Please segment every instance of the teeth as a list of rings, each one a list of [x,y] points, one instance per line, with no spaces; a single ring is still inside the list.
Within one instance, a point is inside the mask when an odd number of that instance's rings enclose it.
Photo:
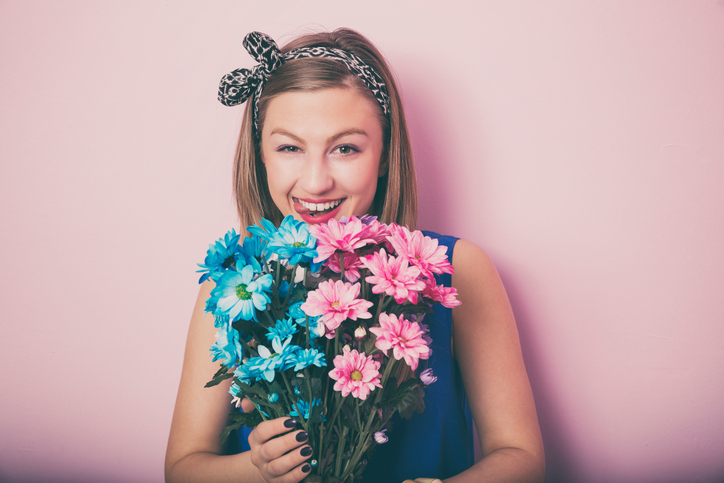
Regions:
[[[303,206],[307,209],[311,211],[323,211],[328,210],[335,207],[341,203],[343,199],[340,199],[335,201],[323,203],[309,203],[305,201],[301,200],[296,200]]]

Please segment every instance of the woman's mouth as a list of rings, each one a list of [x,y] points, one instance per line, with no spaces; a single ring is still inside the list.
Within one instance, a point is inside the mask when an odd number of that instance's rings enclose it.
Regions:
[[[293,198],[295,211],[300,215],[305,222],[312,224],[322,223],[327,221],[335,216],[339,210],[339,207],[345,199],[310,201]]]

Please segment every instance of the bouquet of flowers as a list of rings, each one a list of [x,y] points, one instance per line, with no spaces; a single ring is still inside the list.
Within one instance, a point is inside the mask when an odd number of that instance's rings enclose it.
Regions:
[[[427,360],[431,353],[427,326],[421,322],[436,302],[451,307],[458,305],[456,289],[437,285],[434,275],[454,271],[442,246],[434,239],[396,224],[384,225],[371,216],[332,219],[326,224],[310,225],[287,216],[278,228],[265,219],[247,229],[252,235],[243,239],[232,230],[211,246],[201,267],[201,282],[209,279],[216,283],[206,304],[206,311],[214,314],[218,338],[211,348],[213,358],[222,365],[207,387],[233,377],[230,391],[238,408],[241,398],[249,398],[256,408],[250,412],[232,412],[230,425],[222,432],[223,439],[244,424],[251,428],[263,420],[287,416],[294,418],[309,435],[312,470],[306,481],[350,482],[359,477],[376,446],[387,441],[386,431],[395,412],[406,418],[424,410],[424,388],[436,380],[430,368],[423,371],[419,360]]]

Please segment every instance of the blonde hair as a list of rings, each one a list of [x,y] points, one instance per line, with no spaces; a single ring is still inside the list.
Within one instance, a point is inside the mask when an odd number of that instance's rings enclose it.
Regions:
[[[304,35],[290,42],[280,50],[285,53],[298,48],[319,46],[341,49],[355,54],[376,71],[385,83],[390,99],[390,117],[383,115],[382,109],[378,108],[383,134],[383,152],[381,162],[386,168],[386,172],[378,181],[377,191],[370,212],[385,223],[393,222],[415,229],[417,217],[417,194],[416,177],[411,147],[400,97],[391,72],[379,51],[362,35],[352,29],[338,29],[334,31]],[[265,168],[262,162],[259,141],[260,136],[255,136],[253,118],[253,102],[247,102],[245,109],[237,147],[233,177],[236,202],[242,230],[264,217],[277,224],[281,222],[281,214],[271,198],[268,188]],[[275,97],[284,92],[293,91],[311,91],[332,88],[345,88],[357,90],[379,107],[377,100],[364,83],[341,62],[324,58],[292,59],[279,67],[268,79],[258,103],[258,126],[261,133],[268,103]]]

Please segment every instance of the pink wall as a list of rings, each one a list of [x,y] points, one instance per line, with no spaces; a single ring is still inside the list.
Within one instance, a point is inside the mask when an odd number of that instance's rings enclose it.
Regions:
[[[366,1],[363,8],[336,1],[319,0],[262,7],[263,2],[10,2],[0,2],[0,189],[2,337],[0,343],[0,481],[161,481],[163,455],[180,369],[186,328],[197,288],[194,270],[208,243],[236,224],[230,189],[230,161],[241,110],[222,107],[214,98],[218,80],[227,70],[252,63],[240,46],[244,33],[257,29],[283,40],[307,28],[355,27],[378,43],[398,73],[419,163],[424,227],[463,236],[485,247],[496,260],[514,305],[547,446],[549,481],[712,482],[724,479],[724,296],[724,7],[721,1],[513,2]]]

